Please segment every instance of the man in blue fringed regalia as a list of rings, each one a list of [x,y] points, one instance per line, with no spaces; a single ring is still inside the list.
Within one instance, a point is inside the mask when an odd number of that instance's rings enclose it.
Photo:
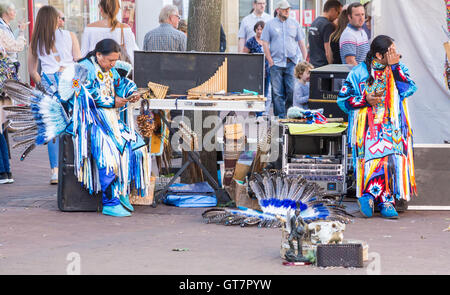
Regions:
[[[103,214],[115,216],[129,216],[133,208],[129,201],[129,195],[132,189],[136,189],[141,196],[145,196],[150,177],[148,151],[143,140],[134,130],[134,123],[132,110],[124,107],[130,102],[136,102],[140,98],[136,91],[137,87],[134,82],[125,77],[132,70],[130,65],[118,61],[120,49],[119,45],[112,39],[104,39],[97,44],[94,50],[78,63],[88,70],[85,82],[78,81],[77,73],[71,78],[72,72],[63,73],[59,87],[61,98],[73,112],[72,125],[66,130],[74,136],[74,158],[75,172],[78,179],[90,192],[102,191]],[[71,94],[71,89],[76,89],[80,82],[84,85],[78,93]],[[123,77],[118,71],[126,73]]]
[[[135,132],[132,109],[126,106],[140,99],[135,83],[125,77],[131,72],[131,65],[119,60],[120,47],[113,39],[105,39],[97,43],[94,50],[76,64],[66,68],[60,76],[58,87],[58,95],[47,94],[19,82],[10,80],[5,83],[5,91],[19,105],[9,107],[8,111],[13,113],[10,123],[17,128],[16,146],[24,147],[25,151],[21,156],[22,161],[34,147],[48,142],[63,132],[72,134],[74,143],[74,170],[79,182],[92,194],[102,191],[103,214],[114,216],[130,216],[133,208],[129,201],[129,194],[134,191],[141,196],[146,196],[150,180],[149,157],[147,148],[142,138]]]

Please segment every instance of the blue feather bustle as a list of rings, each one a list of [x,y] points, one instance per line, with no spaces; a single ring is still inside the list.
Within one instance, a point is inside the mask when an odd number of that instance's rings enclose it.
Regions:
[[[132,66],[131,64],[124,61],[119,60],[117,61],[116,62],[115,67],[116,69],[122,77],[128,77],[132,70]]]
[[[235,209],[210,209],[205,211],[202,216],[207,223],[214,223],[228,225],[233,225],[237,224],[242,226],[257,225],[260,227],[280,227],[285,222],[288,215],[293,216],[296,209],[300,209],[300,214],[304,221],[308,223],[319,220],[337,220],[343,223],[350,223],[352,216],[345,211],[344,207],[335,203],[335,201],[323,195],[323,190],[315,182],[309,182],[301,176],[297,175],[288,175],[278,170],[273,171],[264,171],[262,174],[256,173],[249,182],[250,193],[257,198],[261,211],[242,207]]]
[[[87,80],[88,74],[88,69],[84,66],[78,63],[71,65],[64,70],[59,79],[58,88],[58,92],[62,101],[67,101],[71,99],[74,94],[78,94],[81,90],[81,86],[85,84]]]
[[[38,130],[38,133],[35,141],[37,145],[45,144],[63,132],[66,128],[70,121],[63,107],[56,96],[50,96],[39,91],[33,91],[34,97],[31,98],[32,103],[29,105]]]

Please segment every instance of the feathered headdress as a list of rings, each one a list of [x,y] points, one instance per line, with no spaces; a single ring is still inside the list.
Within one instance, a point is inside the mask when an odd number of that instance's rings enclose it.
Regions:
[[[227,225],[238,224],[242,226],[251,225],[256,225],[268,227],[279,227],[282,223],[286,221],[288,215],[293,215],[296,209],[300,209],[300,213],[305,222],[309,222],[317,220],[337,220],[344,223],[349,223],[352,216],[345,211],[344,207],[334,203],[334,201],[324,196],[323,191],[315,182],[309,182],[301,176],[297,175],[288,175],[278,170],[274,172],[265,171],[261,174],[256,173],[251,181],[249,181],[249,185],[259,202],[262,212],[242,207],[238,207],[238,209],[209,209],[203,213],[204,220],[209,223],[219,223]]]
[[[114,66],[118,73],[123,77],[128,77],[132,70],[133,69],[131,64],[124,61],[118,60]]]
[[[87,80],[88,70],[87,68],[80,64],[76,63],[69,66],[62,72],[59,79],[58,88],[58,92],[62,101],[68,101],[75,94],[80,93],[81,87],[85,82]]]
[[[36,145],[44,144],[51,140],[65,130],[70,121],[64,109],[56,96],[51,96],[20,82],[13,80],[7,80],[4,85],[4,90],[7,94],[18,106],[12,106],[4,107],[4,110],[10,113],[7,117],[10,121],[10,127],[17,130],[11,137],[16,143],[12,148],[22,147],[26,150],[22,153],[21,160],[23,160]]]

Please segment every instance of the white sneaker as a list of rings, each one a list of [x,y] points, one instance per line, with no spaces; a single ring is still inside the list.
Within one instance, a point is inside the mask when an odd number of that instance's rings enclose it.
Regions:
[[[52,176],[50,181],[50,185],[51,184],[53,185],[58,184],[58,168],[54,168],[53,170],[52,168]]]
[[[10,180],[7,174],[8,173],[4,173],[0,174],[0,184],[5,184],[10,183]]]

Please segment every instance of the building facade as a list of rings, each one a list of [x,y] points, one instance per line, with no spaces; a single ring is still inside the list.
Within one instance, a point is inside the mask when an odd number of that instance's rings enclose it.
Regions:
[[[66,29],[75,33],[81,42],[81,37],[85,26],[89,23],[96,21],[100,18],[98,5],[100,0],[10,0],[15,4],[17,11],[16,22],[12,24],[13,28],[17,26],[17,21],[28,18],[30,22],[28,38],[30,37],[35,17],[40,7],[47,5],[52,5],[64,13],[65,17]],[[121,8],[118,18],[130,25],[135,33],[138,46],[142,48],[145,34],[159,25],[158,19],[159,13],[163,6],[170,4],[176,5],[179,9],[181,18],[187,20],[189,11],[189,0],[120,0],[121,4]],[[237,36],[241,19],[249,14],[252,8],[252,4],[253,0],[224,0],[222,3],[222,23],[227,39],[227,52],[237,52],[237,48],[238,40]],[[296,19],[303,27],[306,34],[309,25],[321,12],[323,5],[326,0],[288,0],[292,7],[291,11],[292,17]],[[22,64],[20,74],[23,80],[27,81],[26,51],[19,53],[19,60]],[[266,12],[273,15],[275,6],[278,0],[267,0]],[[356,0],[340,0],[343,4],[358,1]]]

